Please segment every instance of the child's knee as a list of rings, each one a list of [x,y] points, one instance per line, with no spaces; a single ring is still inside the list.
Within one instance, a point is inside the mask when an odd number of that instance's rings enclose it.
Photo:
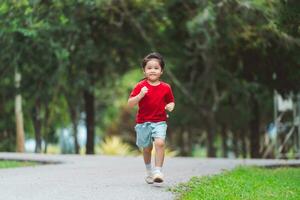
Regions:
[[[165,145],[165,141],[163,139],[157,138],[156,137],[154,144],[155,142],[155,146],[159,148],[163,148]]]
[[[143,148],[143,151],[146,153],[151,153],[152,149],[152,146],[150,147]]]

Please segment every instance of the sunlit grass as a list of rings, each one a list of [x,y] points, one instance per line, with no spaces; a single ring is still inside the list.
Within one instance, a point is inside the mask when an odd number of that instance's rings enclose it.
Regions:
[[[200,177],[193,177],[188,183],[180,184],[170,190],[177,194],[178,199],[185,200],[198,200],[202,199],[209,200],[215,199],[234,200],[262,200],[266,199],[279,200],[285,199],[286,200],[296,200],[300,199],[300,168],[286,168],[268,169],[253,167],[237,167],[235,170],[212,176]]]
[[[3,168],[11,168],[20,167],[33,166],[37,164],[35,162],[23,161],[18,161],[4,160],[0,160],[0,169]]]

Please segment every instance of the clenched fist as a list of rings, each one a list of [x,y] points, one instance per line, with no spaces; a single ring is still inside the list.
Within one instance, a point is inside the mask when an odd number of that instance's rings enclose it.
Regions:
[[[170,112],[172,112],[174,108],[175,104],[176,103],[172,102],[168,104],[165,106],[165,109]]]
[[[139,95],[142,99],[148,91],[148,89],[145,85],[141,90],[139,94]]]

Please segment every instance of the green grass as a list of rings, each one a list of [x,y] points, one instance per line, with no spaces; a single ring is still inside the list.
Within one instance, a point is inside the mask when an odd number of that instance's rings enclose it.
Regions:
[[[0,169],[3,168],[13,168],[18,167],[33,166],[37,164],[35,162],[21,161],[16,161],[4,160],[0,160]]]
[[[263,200],[267,199],[278,200],[300,200],[300,168],[281,168],[269,169],[254,167],[239,167],[231,171],[227,171],[218,175],[202,177],[194,177],[188,182],[169,189],[177,195],[177,199],[186,200],[196,200],[200,199],[211,200],[236,200],[240,199],[247,200]]]

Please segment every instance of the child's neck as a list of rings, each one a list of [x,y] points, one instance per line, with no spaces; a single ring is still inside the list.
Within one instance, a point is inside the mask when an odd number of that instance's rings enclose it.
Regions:
[[[156,86],[160,84],[160,80],[153,81],[147,80],[148,83],[153,86]]]

